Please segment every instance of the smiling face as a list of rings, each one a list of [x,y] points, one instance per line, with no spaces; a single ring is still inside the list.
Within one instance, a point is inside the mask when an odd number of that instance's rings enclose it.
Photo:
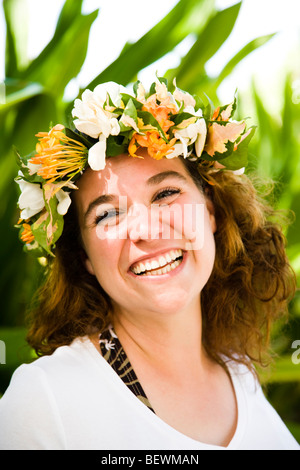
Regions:
[[[83,246],[87,256],[86,265],[89,272],[95,276],[102,287],[111,298],[116,311],[120,312],[168,314],[200,304],[199,295],[211,274],[215,255],[214,232],[216,228],[211,202],[207,200],[203,193],[196,185],[180,159],[164,159],[157,161],[145,154],[143,159],[130,157],[123,155],[108,159],[105,169],[99,172],[88,169],[78,182],[79,190],[75,192],[74,197],[79,219]]]

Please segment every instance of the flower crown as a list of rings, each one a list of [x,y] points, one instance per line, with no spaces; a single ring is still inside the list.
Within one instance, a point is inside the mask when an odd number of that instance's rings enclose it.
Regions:
[[[105,159],[125,153],[137,158],[139,148],[146,148],[150,156],[156,159],[182,156],[201,164],[242,172],[247,163],[247,147],[254,133],[254,126],[247,131],[245,121],[237,122],[231,120],[236,108],[236,98],[231,104],[215,109],[206,97],[204,101],[199,98],[179,89],[174,81],[175,90],[171,93],[164,78],[157,78],[147,94],[140,80],[133,85],[133,94],[126,88],[113,82],[109,82],[98,85],[93,92],[87,89],[83,93],[81,99],[76,99],[72,111],[74,130],[59,124],[51,128],[49,132],[39,132],[36,151],[25,157],[18,156],[20,170],[16,181],[22,190],[18,202],[20,212],[20,219],[17,226],[20,230],[20,238],[25,244],[25,250],[33,250],[40,256],[47,254],[52,256],[55,245],[63,230],[64,217],[71,203],[70,192],[78,187],[74,184],[88,166],[97,172],[105,167]]]

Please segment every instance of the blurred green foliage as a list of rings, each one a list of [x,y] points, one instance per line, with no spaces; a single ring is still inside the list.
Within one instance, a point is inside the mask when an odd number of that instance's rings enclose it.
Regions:
[[[6,343],[6,365],[0,365],[0,395],[5,391],[13,371],[20,363],[30,361],[34,355],[25,342],[24,318],[26,309],[43,273],[43,269],[34,258],[24,253],[14,227],[19,215],[15,205],[19,195],[17,185],[12,182],[18,171],[13,146],[22,154],[30,153],[35,145],[35,134],[41,130],[47,130],[51,122],[69,124],[69,114],[72,104],[63,100],[65,90],[70,81],[77,76],[86,58],[90,29],[98,14],[98,10],[86,15],[82,14],[82,0],[66,0],[61,11],[53,37],[49,43],[34,60],[29,60],[26,54],[26,41],[29,33],[28,29],[26,3],[18,0],[2,0],[6,23],[5,88],[5,101],[0,103],[0,193],[1,197],[0,216],[1,236],[0,259],[1,264],[0,285],[1,306],[0,327],[0,339]],[[217,106],[218,102],[218,87],[245,57],[271,39],[273,35],[267,35],[253,40],[232,57],[215,78],[206,73],[206,64],[217,52],[230,35],[239,15],[241,3],[222,10],[216,9],[214,0],[180,0],[165,17],[135,43],[126,43],[118,58],[98,74],[87,87],[91,89],[99,83],[111,80],[127,85],[136,80],[139,71],[165,56],[187,37],[193,40],[192,46],[175,69],[167,71],[166,76],[170,81],[176,76],[178,86],[193,93],[200,93],[204,90]],[[294,210],[295,214],[300,214],[300,104],[293,94],[293,71],[287,72],[284,94],[284,103],[281,115],[275,116],[265,108],[263,100],[253,83],[251,95],[239,96],[239,108],[242,116],[244,105],[249,114],[249,100],[253,110],[253,122],[258,123],[258,130],[250,148],[250,167],[256,169],[259,175],[270,177],[278,182],[276,193],[278,208]],[[290,318],[288,322],[277,327],[273,335],[273,348],[278,357],[269,371],[262,374],[268,397],[300,442],[300,364],[292,363],[292,342],[300,337],[300,297],[298,292],[290,307]],[[300,218],[287,229],[288,254],[299,280],[300,272]]]

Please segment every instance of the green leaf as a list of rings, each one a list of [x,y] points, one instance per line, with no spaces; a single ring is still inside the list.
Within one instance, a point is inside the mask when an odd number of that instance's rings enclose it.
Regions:
[[[241,168],[246,166],[248,161],[248,145],[254,134],[256,129],[257,128],[253,127],[250,132],[248,136],[238,145],[237,149],[232,152],[231,155],[225,158],[220,158],[216,160],[220,161],[224,165],[225,165],[227,169],[233,170],[237,170]]]
[[[129,101],[131,101],[134,105],[135,109],[142,109],[143,105],[144,104],[140,102],[136,99],[130,95],[125,93],[121,93],[121,97],[123,102],[125,106],[127,106]],[[121,109],[122,113],[124,112],[123,108],[122,110]]]
[[[87,147],[88,149],[92,147],[96,142],[96,139],[94,139],[78,131],[76,132],[71,129],[66,127],[65,130],[65,132],[66,136],[81,143]]]
[[[158,122],[151,113],[150,113],[146,111],[138,111],[138,117],[141,118],[146,126],[149,125],[154,126],[158,131],[163,139],[167,142],[167,139],[164,132]]]
[[[57,22],[56,29],[54,35],[54,40],[61,38],[65,33],[72,25],[76,18],[81,15],[83,0],[66,0],[62,8]]]
[[[207,19],[215,8],[215,0],[180,0],[170,12],[157,24],[141,38],[133,44],[126,46],[118,58],[96,77],[92,82],[87,85],[87,88],[94,89],[97,84],[112,80],[118,83],[125,85],[136,79],[137,74],[143,69],[174,49],[182,40],[192,33],[198,34],[205,26]]]
[[[276,383],[285,382],[296,382],[300,381],[300,369],[299,365],[294,364],[292,360],[292,356],[293,350],[291,350],[291,355],[283,357],[277,359],[275,364],[270,371],[265,372],[261,372],[260,376],[263,383],[271,383],[278,382]]]
[[[182,112],[182,113],[174,115],[171,115],[169,119],[173,122],[174,122],[175,126],[172,126],[170,129],[172,130],[180,124],[185,120],[193,118],[196,120],[197,118],[192,114],[186,112]]]
[[[138,89],[140,82],[141,84],[140,80],[137,80],[133,85],[133,90],[136,97],[137,95]]]
[[[32,64],[26,72],[26,77],[28,80],[41,83],[44,87],[51,91],[55,90],[56,95],[62,95],[67,84],[73,78],[79,73],[86,57],[90,29],[92,24],[98,15],[98,10],[88,15],[78,15],[71,25],[62,36],[53,38],[49,45]]]
[[[265,44],[269,41],[274,37],[276,33],[266,35],[256,38],[243,47],[225,66],[218,76],[216,82],[215,86],[218,87],[224,79],[228,77],[233,71],[238,64],[246,57],[254,51]]]
[[[57,45],[62,39],[77,17],[81,15],[82,1],[83,0],[79,0],[75,2],[72,0],[66,0],[63,6],[57,22],[56,29],[53,37],[46,47],[42,51],[37,58],[34,59],[26,71],[24,71],[25,76],[29,76],[45,62],[52,54]]]
[[[24,84],[23,82],[23,87],[16,91],[9,93],[9,87],[6,87],[6,99],[4,104],[0,104],[0,112],[5,111],[14,106],[16,106],[25,101],[35,96],[42,94],[45,91],[42,85],[38,83],[32,83]]]
[[[18,77],[20,70],[27,66],[28,62],[27,51],[28,25],[26,19],[28,16],[27,3],[22,0],[4,0],[3,5],[6,23],[6,58],[5,69],[7,77]]]
[[[43,187],[45,206],[47,212],[41,215],[38,219],[31,227],[31,229],[35,239],[38,243],[46,252],[48,254],[54,256],[51,250],[51,246],[54,246],[61,234],[63,229],[64,221],[63,216],[57,212],[57,208],[58,202],[56,197],[53,193],[55,184],[51,185],[44,185]]]
[[[123,143],[117,143],[115,137],[113,136],[109,136],[106,142],[107,144],[106,153],[107,157],[112,157],[125,153],[128,147],[128,143],[124,138]]]
[[[270,113],[266,110],[262,99],[258,94],[254,85],[253,86],[253,92],[256,115],[256,121],[258,125],[258,136],[262,155],[257,162],[257,172],[262,176],[266,176],[274,178],[278,178],[279,173],[278,171],[281,167],[281,158],[274,158],[274,155],[277,155],[280,147],[279,141],[280,127],[275,121]]]
[[[126,105],[126,106],[124,110],[124,114],[127,115],[133,119],[136,123],[137,125],[137,110],[133,99],[131,98],[130,98]]]
[[[57,122],[57,111],[53,97],[49,95],[41,94],[42,95],[37,95],[20,103],[17,110],[17,115],[14,126],[13,133],[13,143],[19,150],[22,155],[26,155],[32,152],[35,148],[38,139],[34,136],[40,131],[48,131],[51,121]]]
[[[202,76],[206,76],[205,67],[206,62],[211,59],[224,43],[230,34],[234,26],[240,10],[241,2],[240,2],[224,10],[218,12],[209,20],[204,29],[198,36],[197,40],[190,50],[182,60],[180,64],[176,69],[169,71],[166,75],[171,82],[176,77],[178,83],[183,90],[192,90],[202,80]]]

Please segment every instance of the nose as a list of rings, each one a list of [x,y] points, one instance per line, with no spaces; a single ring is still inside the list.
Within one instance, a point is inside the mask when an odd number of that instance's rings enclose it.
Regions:
[[[136,242],[140,240],[148,240],[157,239],[162,237],[163,229],[163,225],[161,221],[161,217],[160,210],[153,205],[149,207],[142,204],[136,204],[131,207],[128,214],[128,237],[131,241]]]

